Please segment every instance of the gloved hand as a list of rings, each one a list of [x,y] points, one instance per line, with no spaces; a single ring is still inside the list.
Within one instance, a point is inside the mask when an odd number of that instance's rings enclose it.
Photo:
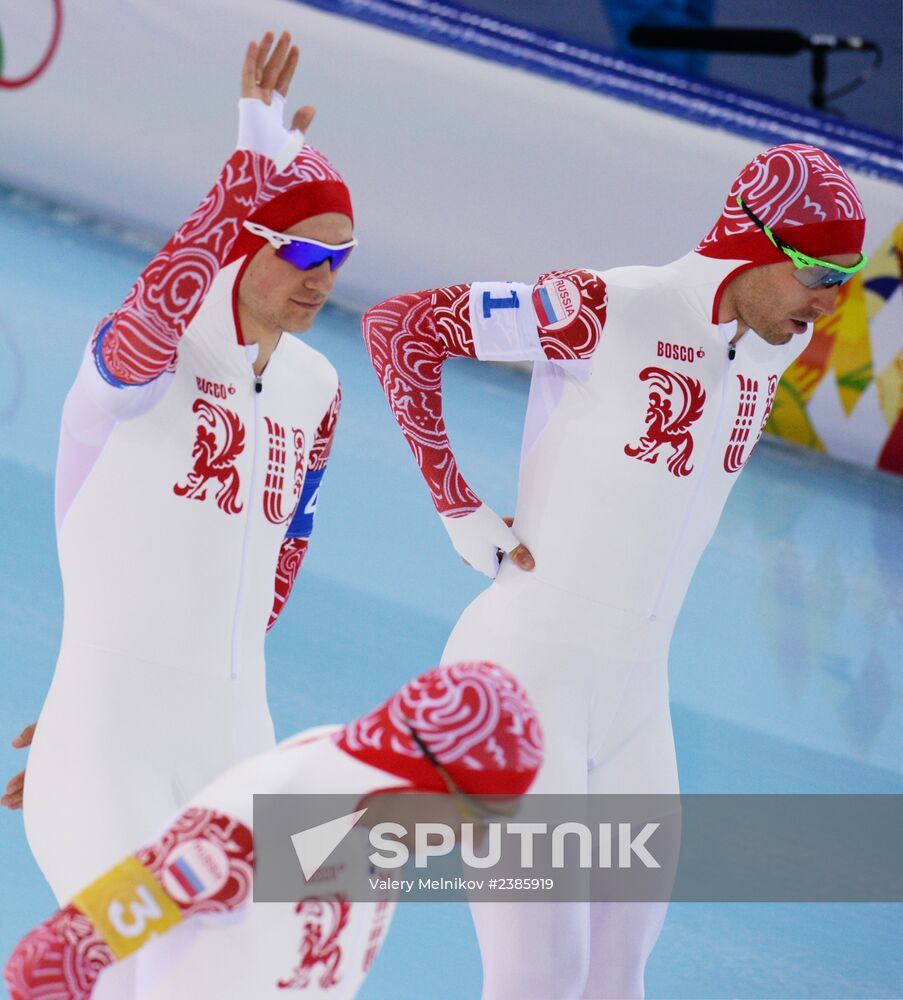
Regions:
[[[261,98],[241,98],[238,103],[239,118],[237,148],[259,153],[275,160],[290,140],[299,140],[303,144],[303,133],[296,131],[291,132],[285,126],[283,120],[286,99],[277,92],[273,92],[270,103],[266,104]]]
[[[457,517],[439,515],[456,551],[467,563],[491,579],[495,578],[498,572],[501,554],[507,553],[519,568],[530,572],[535,564],[531,553],[520,541],[508,523],[484,503],[470,514]]]
[[[244,59],[241,81],[242,96],[239,102],[239,130],[237,148],[260,153],[274,160],[279,170],[290,161],[303,145],[304,133],[309,127],[315,115],[313,106],[303,106],[294,111],[290,129],[284,128],[283,119],[286,95],[297,65],[299,49],[291,44],[291,36],[284,31],[272,52],[273,35],[268,31],[259,43],[250,42]]]

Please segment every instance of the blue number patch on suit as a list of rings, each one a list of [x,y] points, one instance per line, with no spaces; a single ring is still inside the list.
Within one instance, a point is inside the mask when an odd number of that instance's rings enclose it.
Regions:
[[[520,303],[516,291],[512,290],[509,296],[497,298],[492,298],[490,291],[485,291],[482,298],[483,314],[483,318],[490,318],[492,311],[496,309],[514,309],[519,308]]]
[[[286,534],[290,538],[309,538],[312,532],[314,519],[320,486],[325,470],[325,466],[323,469],[307,472],[304,482],[301,496]]]

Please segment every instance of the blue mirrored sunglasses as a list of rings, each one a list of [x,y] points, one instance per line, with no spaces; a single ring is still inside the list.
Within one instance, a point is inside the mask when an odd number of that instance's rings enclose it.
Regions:
[[[272,230],[257,223],[246,221],[242,224],[249,232],[266,240],[274,247],[277,256],[287,261],[300,270],[310,270],[328,260],[331,272],[338,270],[345,262],[353,249],[359,244],[353,237],[350,241],[336,245],[328,244],[313,239],[294,236]]]

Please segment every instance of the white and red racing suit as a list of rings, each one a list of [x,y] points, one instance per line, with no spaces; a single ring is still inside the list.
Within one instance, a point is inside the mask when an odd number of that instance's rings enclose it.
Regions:
[[[765,151],[748,164],[734,182],[719,220],[695,251],[666,266],[551,272],[532,285],[500,282],[466,284],[395,297],[369,309],[362,321],[366,345],[391,409],[417,460],[456,551],[495,581],[466,608],[447,642],[444,660],[490,659],[510,669],[531,695],[546,733],[546,758],[533,793],[677,793],[678,782],[669,707],[667,657],[672,630],[697,563],[713,533],[731,489],[762,433],[783,371],[804,350],[812,327],[776,347],[748,328],[739,339],[737,320],[719,324],[721,297],[729,282],[750,267],[772,263],[790,269],[786,256],[744,212],[738,196],[787,242],[813,256],[861,251],[865,223],[862,205],[852,181],[831,157],[812,146],[792,145]],[[661,927],[667,904],[585,902],[568,904],[475,903],[472,907],[483,959],[484,1000],[643,996],[643,969]],[[441,367],[452,356],[533,363],[513,530],[482,503],[458,470],[442,416]],[[511,551],[521,541],[536,559],[529,573],[497,553]]]
[[[377,957],[395,909],[395,890],[368,882],[380,870],[369,861],[373,850],[365,829],[373,795],[393,791],[450,794],[444,780],[411,737],[411,726],[459,788],[472,795],[494,786],[515,797],[528,789],[542,760],[542,734],[531,701],[509,673],[490,663],[443,665],[412,680],[382,705],[345,727],[322,727],[296,735],[268,752],[239,763],[191,798],[188,807],[138,850],[126,857],[23,938],[4,966],[4,980],[14,1000],[86,1000],[103,996],[122,1000],[261,1000],[295,994],[346,1000],[356,994]],[[273,841],[254,828],[254,794],[286,795],[302,793],[332,802],[337,795],[349,796],[356,821],[316,870],[292,880],[294,902],[252,902],[251,880],[265,848],[278,854]]]
[[[229,765],[275,743],[265,690],[264,639],[289,595],[306,550],[340,405],[338,376],[325,357],[284,333],[260,377],[253,372],[257,346],[243,343],[235,305],[237,286],[250,255],[226,262],[245,218],[283,182],[271,156],[241,148],[231,156],[208,196],[141,275],[120,309],[99,324],[64,407],[57,473],[57,528],[65,607],[61,650],[28,760],[25,823],[30,847],[59,900],[65,900],[135,844],[147,839],[165,817]],[[312,177],[338,178],[325,157],[306,147],[297,158]]]
[[[462,613],[442,656],[447,661],[478,655],[504,664],[523,683],[537,706],[548,739],[545,761],[533,791],[676,794],[678,785],[668,699],[667,651],[674,622],[698,559],[714,530],[727,496],[763,430],[781,372],[802,349],[808,336],[776,349],[751,332],[731,348],[737,322],[713,323],[714,293],[737,262],[711,261],[694,253],[664,268],[623,268],[602,274],[580,269],[544,275],[536,284],[474,283],[394,298],[370,309],[363,320],[367,345],[393,411],[416,456],[457,549],[471,564],[492,566],[496,546],[507,551],[522,540],[536,560],[530,573],[504,558],[495,581]],[[635,996],[641,988],[642,970],[664,915],[665,904],[477,904],[473,908],[484,964],[484,997],[580,997],[586,982],[589,996]],[[441,418],[440,367],[447,356],[533,362],[514,526],[510,540],[496,515],[481,504],[457,468]]]

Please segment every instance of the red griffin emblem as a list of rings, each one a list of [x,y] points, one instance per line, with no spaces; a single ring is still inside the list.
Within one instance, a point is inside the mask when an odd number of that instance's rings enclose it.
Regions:
[[[174,494],[202,501],[206,499],[208,482],[215,481],[220,484],[216,494],[217,505],[228,514],[238,514],[244,506],[236,501],[240,484],[239,474],[235,466],[235,461],[244,449],[245,430],[238,416],[228,409],[198,397],[192,407],[192,412],[198,414],[199,420],[192,455],[194,465],[184,485],[174,484]]]
[[[269,446],[267,469],[263,496],[264,512],[267,520],[274,524],[283,524],[288,522],[292,517],[301,494],[304,478],[304,432],[300,429],[292,428],[295,467],[292,499],[285,512],[283,505],[283,496],[286,462],[286,435],[282,426],[266,417]]]
[[[724,470],[729,473],[737,473],[746,464],[761,436],[773,406],[778,380],[776,375],[769,376],[768,391],[765,408],[757,436],[751,447],[746,451],[746,445],[750,434],[759,391],[758,382],[738,374],[737,377],[740,383],[740,397],[737,416],[723,459]]]
[[[296,907],[295,912],[306,916],[301,944],[299,961],[290,978],[276,981],[279,989],[307,989],[316,966],[321,964],[326,966],[319,979],[319,986],[324,989],[337,985],[339,978],[336,973],[343,954],[337,940],[349,919],[351,904],[338,894],[330,898],[311,897],[300,901]]]
[[[670,472],[677,477],[687,476],[694,470],[689,461],[693,448],[693,439],[689,429],[701,416],[706,397],[700,382],[682,374],[654,367],[648,367],[639,374],[640,381],[650,381],[651,387],[645,421],[648,429],[636,446],[625,445],[624,451],[629,456],[654,464],[662,447],[666,445],[672,450],[666,464]]]

